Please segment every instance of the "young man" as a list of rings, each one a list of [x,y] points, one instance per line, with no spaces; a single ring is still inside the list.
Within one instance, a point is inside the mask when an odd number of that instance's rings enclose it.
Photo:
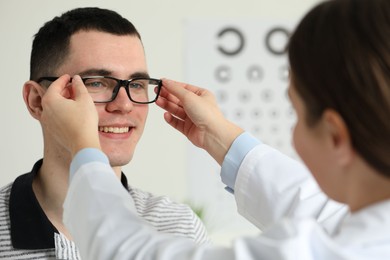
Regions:
[[[1,223],[0,238],[0,258],[11,259],[80,259],[78,250],[62,220],[63,210],[62,206],[68,189],[68,176],[71,158],[69,151],[50,134],[50,126],[42,123],[43,108],[41,102],[45,91],[56,78],[64,74],[73,75],[81,75],[95,103],[99,124],[92,126],[98,130],[102,150],[108,155],[111,166],[123,186],[134,200],[139,215],[158,231],[186,237],[198,243],[207,241],[206,231],[202,223],[189,207],[173,202],[166,197],[157,197],[128,185],[126,178],[120,168],[130,162],[138,142],[142,135],[148,111],[148,103],[153,103],[158,96],[152,90],[160,87],[161,81],[149,78],[143,47],[139,33],[130,22],[113,11],[95,8],[82,8],[72,10],[46,23],[35,36],[32,48],[30,80],[25,83],[23,90],[23,97],[29,113],[41,123],[44,142],[44,157],[37,162],[29,173],[20,176],[12,183],[2,188],[0,192]],[[144,87],[150,87],[152,91],[147,98],[141,94]],[[88,117],[78,123],[80,128],[88,127]]]

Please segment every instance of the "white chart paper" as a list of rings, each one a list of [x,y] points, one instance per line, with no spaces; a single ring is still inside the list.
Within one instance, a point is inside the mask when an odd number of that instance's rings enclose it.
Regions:
[[[251,133],[262,141],[293,157],[297,157],[291,145],[291,132],[295,119],[295,115],[287,95],[288,77],[288,62],[285,48],[292,30],[296,26],[294,22],[264,19],[188,19],[185,25],[184,66],[186,82],[209,89],[216,95],[219,104],[225,116]],[[189,144],[188,149],[188,169],[190,185],[190,198],[192,203],[205,209],[206,217],[205,221],[211,233],[227,237],[231,234],[242,234],[251,233],[257,229],[237,214],[234,197],[225,190],[219,176],[220,168],[207,153]]]

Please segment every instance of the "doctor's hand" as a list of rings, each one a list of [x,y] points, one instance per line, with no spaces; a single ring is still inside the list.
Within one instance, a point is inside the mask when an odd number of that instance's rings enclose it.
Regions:
[[[164,78],[160,96],[156,102],[156,104],[167,111],[164,115],[166,122],[182,133],[195,145],[206,150],[219,164],[222,164],[224,158],[234,139],[244,131],[241,128],[226,119],[219,108],[213,94],[208,90],[187,84],[165,79]]]
[[[46,131],[49,131],[51,135],[67,149],[71,152],[72,157],[80,150],[84,148],[96,148],[100,149],[100,145],[98,133],[98,117],[95,105],[84,84],[79,76],[75,76],[71,79],[69,75],[63,75],[49,86],[44,94],[42,92],[42,108],[41,121]]]

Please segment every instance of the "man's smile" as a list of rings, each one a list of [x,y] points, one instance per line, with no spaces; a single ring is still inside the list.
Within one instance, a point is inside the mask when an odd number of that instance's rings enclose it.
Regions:
[[[109,133],[125,133],[129,132],[131,128],[129,127],[122,127],[106,126],[99,126],[99,130],[100,132]]]

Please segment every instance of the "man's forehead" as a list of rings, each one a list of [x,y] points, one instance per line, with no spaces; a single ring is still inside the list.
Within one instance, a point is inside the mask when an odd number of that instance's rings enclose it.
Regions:
[[[108,45],[110,44],[114,46],[119,44],[130,45],[139,48],[143,50],[143,45],[140,38],[138,36],[134,35],[127,34],[123,35],[118,35],[100,31],[94,30],[82,30],[73,34],[70,38],[70,45],[74,48],[89,42],[89,47],[99,46],[103,44]]]
[[[119,74],[123,77],[138,72],[143,72],[147,73],[146,59],[141,40],[136,35],[123,35],[119,36],[104,32],[94,31],[81,31],[74,34],[71,38],[70,46],[68,55],[61,68],[65,69],[64,73],[78,73],[89,70],[103,70],[107,71],[112,75]]]

